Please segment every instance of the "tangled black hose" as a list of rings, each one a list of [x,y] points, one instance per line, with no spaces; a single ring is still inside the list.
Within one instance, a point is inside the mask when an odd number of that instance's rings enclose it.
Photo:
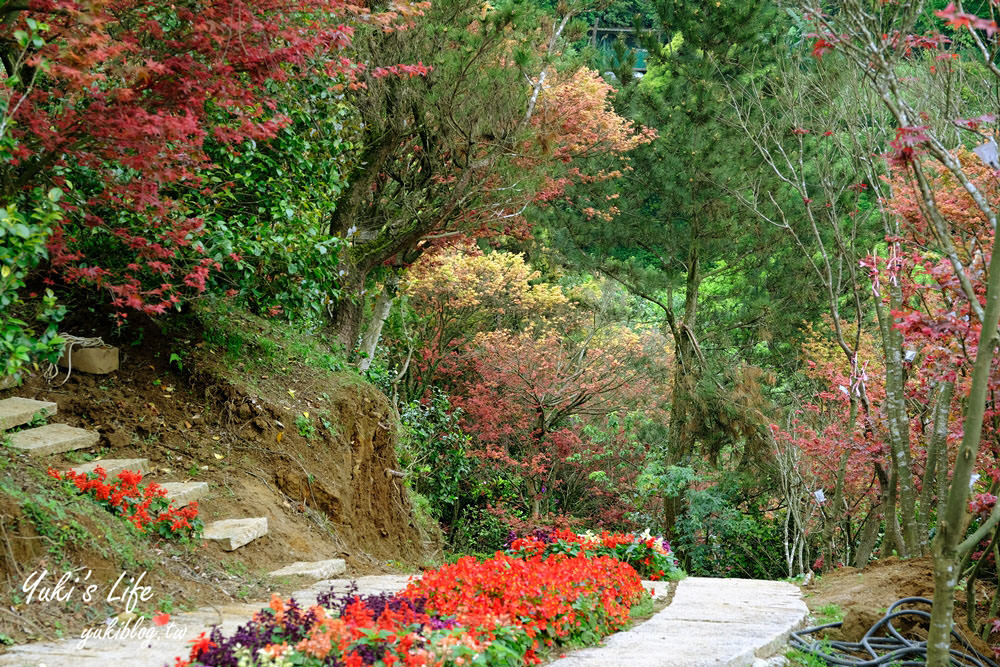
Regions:
[[[915,617],[929,621],[931,616],[929,612],[916,609],[900,609],[904,604],[917,603],[931,606],[931,600],[919,597],[908,597],[896,601],[882,618],[873,625],[857,643],[844,641],[820,640],[806,637],[827,628],[840,627],[842,623],[832,623],[791,632],[789,647],[823,660],[827,665],[841,667],[922,666],[926,664],[927,647],[926,642],[906,638],[892,625],[895,619],[907,616]],[[953,629],[951,635],[964,650],[950,649],[951,663],[954,667],[998,667],[997,663],[977,652],[964,637]],[[886,636],[875,636],[883,629]]]

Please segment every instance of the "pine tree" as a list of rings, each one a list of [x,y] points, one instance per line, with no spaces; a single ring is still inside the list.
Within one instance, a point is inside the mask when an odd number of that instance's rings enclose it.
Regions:
[[[723,81],[759,62],[761,50],[774,46],[779,36],[780,16],[767,1],[702,3],[665,0],[657,5],[661,43],[651,31],[643,39],[650,54],[649,72],[638,84],[622,86],[617,110],[658,131],[658,139],[632,153],[632,169],[620,183],[578,192],[575,206],[554,207],[545,214],[557,246],[572,260],[610,276],[647,301],[659,313],[674,342],[675,364],[670,427],[663,469],[682,464],[701,452],[715,458],[728,445],[742,445],[742,459],[753,458],[763,444],[759,409],[749,404],[735,406],[724,386],[740,384],[739,372],[729,371],[763,339],[767,318],[780,310],[768,292],[782,293],[787,300],[801,296],[801,291],[775,289],[775,281],[789,282],[781,273],[782,258],[771,256],[776,233],[760,228],[746,229],[739,216],[747,217],[722,187],[756,163],[745,138],[736,133],[726,118],[730,104]],[[724,353],[707,356],[700,342],[703,316],[711,317],[713,327],[734,330],[728,345],[712,343]],[[664,496],[664,528],[669,534],[681,505],[676,488],[671,497]],[[704,308],[699,298],[706,286],[723,306]],[[593,210],[603,204],[613,217],[580,215],[575,210]],[[816,311],[813,302],[799,316]],[[754,277],[734,280],[737,273]],[[751,343],[741,351],[741,338]]]

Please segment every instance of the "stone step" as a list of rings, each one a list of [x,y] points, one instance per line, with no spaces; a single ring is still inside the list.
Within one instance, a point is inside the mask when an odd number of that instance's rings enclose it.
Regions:
[[[269,573],[270,577],[280,577],[303,576],[318,580],[329,579],[344,573],[346,569],[346,562],[342,559],[332,559],[312,562],[299,561]]]
[[[66,471],[72,470],[80,474],[85,474],[94,472],[97,467],[103,468],[107,475],[107,479],[115,479],[119,473],[126,470],[134,472],[141,472],[144,474],[149,468],[149,459],[141,458],[135,459],[101,459],[73,466]]]
[[[205,526],[203,537],[207,540],[218,541],[224,550],[233,551],[268,533],[267,518],[263,517],[231,519],[216,521]]]
[[[15,397],[0,400],[0,430],[6,430],[29,423],[39,414],[46,417],[56,414],[57,410],[57,403]]]
[[[55,454],[92,447],[97,444],[99,437],[98,433],[60,423],[54,423],[10,434],[10,440],[13,447],[37,456]]]
[[[176,507],[182,507],[207,495],[209,491],[209,485],[205,482],[169,482],[160,484],[167,492],[167,498],[172,501]]]

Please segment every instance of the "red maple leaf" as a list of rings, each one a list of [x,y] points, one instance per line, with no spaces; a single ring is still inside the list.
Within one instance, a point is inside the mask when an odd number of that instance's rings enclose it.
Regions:
[[[939,17],[947,20],[949,25],[954,28],[969,27],[973,27],[973,22],[979,20],[975,15],[959,12],[954,2],[950,2],[944,9],[935,11],[935,15]]]
[[[821,57],[833,49],[835,45],[820,37],[814,44],[812,51],[812,55],[818,59],[823,58]]]

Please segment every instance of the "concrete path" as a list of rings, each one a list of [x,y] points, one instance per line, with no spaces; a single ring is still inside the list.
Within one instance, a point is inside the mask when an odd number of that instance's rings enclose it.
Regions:
[[[787,583],[749,580],[689,578],[679,582],[672,604],[632,630],[611,636],[603,646],[577,651],[551,664],[560,667],[740,667],[753,665],[756,656],[767,657],[783,646],[790,630],[802,623],[808,613],[797,587]],[[228,605],[172,616],[171,624],[157,629],[157,637],[90,638],[82,647],[80,638],[15,646],[0,657],[0,667],[103,667],[116,664],[131,667],[162,667],[187,654],[187,642],[212,625],[219,623],[227,636],[262,607],[261,603]],[[406,575],[382,575],[357,578],[360,593],[372,593],[401,590],[407,583]],[[315,604],[317,594],[333,587],[346,592],[352,579],[324,580],[292,595],[302,605]],[[658,596],[667,592],[664,582],[642,582]],[[138,629],[148,631],[154,627],[147,620]]]
[[[784,646],[790,631],[803,623],[808,613],[797,586],[784,582],[732,579],[688,578],[679,582],[671,605],[630,631],[610,636],[602,646],[577,651],[552,663],[552,667],[743,667],[761,663]]]

